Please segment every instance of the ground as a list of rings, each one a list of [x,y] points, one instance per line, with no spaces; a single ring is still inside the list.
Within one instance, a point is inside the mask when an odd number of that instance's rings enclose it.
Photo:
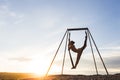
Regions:
[[[34,74],[22,73],[0,73],[0,80],[120,80],[120,73],[118,74],[110,75],[106,76],[108,75],[50,75],[46,77],[36,77],[32,75]]]

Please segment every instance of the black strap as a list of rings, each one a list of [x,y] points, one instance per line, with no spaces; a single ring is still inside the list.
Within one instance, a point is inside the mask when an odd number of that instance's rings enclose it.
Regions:
[[[72,66],[73,68],[74,66],[73,60],[69,49],[69,54]]]
[[[74,65],[72,57],[70,50],[69,51],[68,49],[70,58],[72,66],[73,68],[74,66]],[[70,33],[68,32],[69,34],[69,38],[68,36],[69,39],[69,43],[70,41]]]

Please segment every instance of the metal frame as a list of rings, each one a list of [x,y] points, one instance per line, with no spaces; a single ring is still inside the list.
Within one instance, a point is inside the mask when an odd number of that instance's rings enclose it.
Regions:
[[[58,52],[63,42],[65,37],[66,37],[65,49],[64,52],[63,61],[62,66],[61,75],[63,75],[64,69],[64,65],[65,61],[66,51],[67,47],[68,39],[69,36],[68,35],[70,31],[78,31],[83,30],[87,31],[88,35],[89,42],[90,44],[91,50],[93,57],[95,67],[96,73],[98,76],[98,71],[96,62],[93,49],[92,44],[93,43],[101,60],[107,75],[109,75],[108,71],[103,60],[101,55],[98,49],[94,39],[93,40],[92,34],[91,34],[89,29],[87,28],[70,28],[68,29],[67,29],[60,43],[56,52],[50,65],[47,71],[46,76],[47,76],[55,59]],[[67,35],[67,36],[66,36],[66,35]]]

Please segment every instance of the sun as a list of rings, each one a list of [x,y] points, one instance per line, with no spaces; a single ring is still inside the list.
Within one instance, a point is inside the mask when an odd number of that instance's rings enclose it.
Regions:
[[[40,76],[44,76],[45,75],[47,70],[50,63],[48,59],[45,58],[45,56],[35,56],[35,58],[34,56],[30,62],[27,67],[29,69],[27,69],[30,73],[34,73],[36,75]]]
[[[24,68],[24,72],[33,73],[38,76],[45,76],[47,72],[51,62],[52,57],[50,56],[48,56],[40,54],[38,55],[32,56],[31,59],[33,59],[26,64],[24,65],[27,65],[25,69]],[[55,63],[51,68],[49,72],[49,74],[54,74],[59,73],[61,68],[60,69],[60,65],[57,65],[60,63],[57,63],[53,62]]]

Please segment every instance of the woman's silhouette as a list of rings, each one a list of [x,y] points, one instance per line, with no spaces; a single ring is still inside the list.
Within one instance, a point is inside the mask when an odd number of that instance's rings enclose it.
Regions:
[[[77,53],[77,57],[75,65],[72,66],[72,69],[75,69],[78,64],[83,51],[86,47],[87,45],[87,32],[85,32],[86,36],[85,35],[85,40],[83,46],[80,48],[76,48],[74,44],[76,43],[74,41],[70,41],[70,40],[69,38],[68,48],[69,52],[71,50],[76,53]]]

